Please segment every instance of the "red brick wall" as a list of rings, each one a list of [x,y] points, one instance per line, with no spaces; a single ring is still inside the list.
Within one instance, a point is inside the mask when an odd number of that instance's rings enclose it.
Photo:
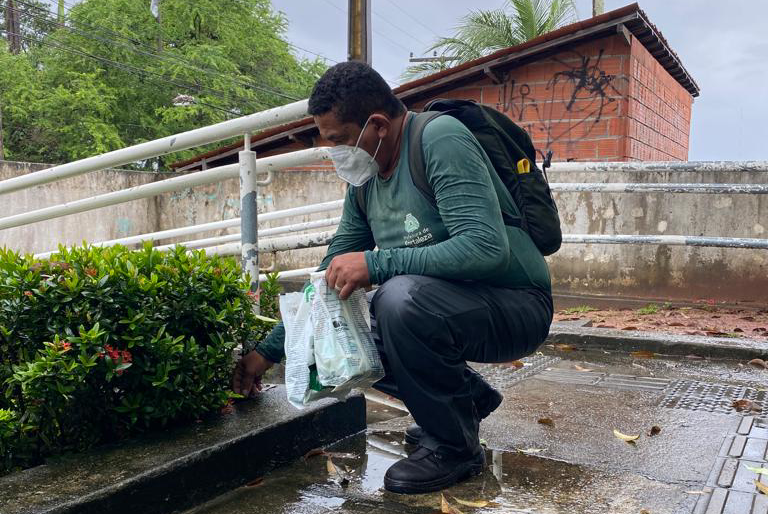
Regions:
[[[616,35],[575,46],[570,49],[512,70],[504,77],[502,84],[496,84],[489,78],[440,93],[434,97],[473,99],[503,111],[529,132],[537,149],[541,151],[552,150],[556,161],[686,160],[692,98],[645,49],[634,37],[631,46],[623,36]],[[422,107],[429,99],[425,99],[408,106],[417,109]]]
[[[631,47],[630,66],[628,127],[628,160],[654,161],[677,160],[688,160],[688,154],[691,111],[693,98],[658,62],[637,39],[633,38]]]

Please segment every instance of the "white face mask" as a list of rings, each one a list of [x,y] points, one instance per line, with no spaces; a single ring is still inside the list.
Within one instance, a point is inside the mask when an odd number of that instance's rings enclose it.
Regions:
[[[377,147],[373,156],[363,149],[359,147],[360,140],[370,120],[370,117],[364,125],[356,143],[354,147],[347,145],[340,145],[329,148],[329,152],[337,173],[340,178],[352,185],[359,187],[378,174],[379,170],[379,166],[375,159],[383,140],[380,138]]]

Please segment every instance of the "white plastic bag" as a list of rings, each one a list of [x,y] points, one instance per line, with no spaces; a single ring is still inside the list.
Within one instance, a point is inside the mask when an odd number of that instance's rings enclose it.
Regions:
[[[363,290],[357,290],[346,300],[340,300],[336,291],[327,287],[323,273],[312,274],[312,282],[303,293],[291,293],[280,297],[280,309],[286,331],[285,345],[286,357],[286,387],[289,401],[299,409],[311,401],[328,396],[341,397],[354,387],[368,387],[384,376],[384,371],[370,332],[367,301]]]
[[[285,329],[285,345],[286,363],[285,378],[288,401],[295,406],[301,407],[316,397],[323,389],[316,387],[314,391],[310,386],[313,377],[316,382],[316,370],[312,378],[314,364],[313,327],[311,317],[311,308],[314,289],[310,287],[303,293],[298,292],[281,295],[279,299],[280,312]]]

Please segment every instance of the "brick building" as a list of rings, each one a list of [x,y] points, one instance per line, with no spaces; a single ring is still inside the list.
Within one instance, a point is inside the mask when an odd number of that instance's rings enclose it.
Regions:
[[[494,107],[504,112],[528,131],[541,155],[552,149],[555,161],[679,161],[688,159],[691,107],[699,89],[659,31],[636,3],[590,19],[572,24],[525,43],[402,85],[394,91],[410,109],[417,110],[434,97],[471,99]],[[254,136],[251,147],[263,156],[324,144],[310,117]],[[178,170],[204,169],[234,162],[242,146],[240,142],[171,166]]]

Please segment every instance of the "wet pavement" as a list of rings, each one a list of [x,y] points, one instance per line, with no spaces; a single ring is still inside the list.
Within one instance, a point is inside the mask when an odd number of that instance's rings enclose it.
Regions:
[[[746,467],[768,468],[768,370],[753,368],[741,362],[597,351],[582,352],[559,346],[524,360],[523,368],[512,365],[479,365],[475,366],[506,396],[502,406],[481,424],[481,435],[488,449],[486,472],[443,492],[456,512],[468,513],[597,514],[768,514],[768,496],[758,493],[757,479],[768,489],[768,474],[759,474]],[[368,430],[274,471],[252,483],[187,512],[191,514],[374,513],[428,514],[441,512],[441,493],[404,496],[383,491],[383,476],[388,467],[406,454],[402,433],[412,420],[399,402],[371,390],[368,396]],[[614,435],[614,430],[639,438],[629,443]]]

